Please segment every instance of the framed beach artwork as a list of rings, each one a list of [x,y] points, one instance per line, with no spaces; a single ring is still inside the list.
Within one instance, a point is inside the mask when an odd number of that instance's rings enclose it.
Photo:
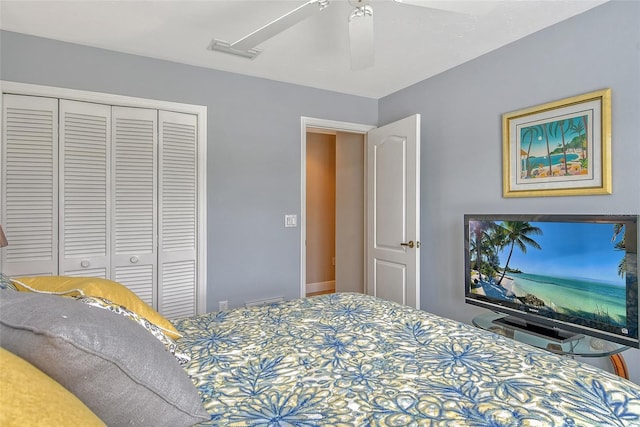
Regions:
[[[503,197],[561,196],[611,194],[611,89],[605,89],[513,112],[503,114]]]

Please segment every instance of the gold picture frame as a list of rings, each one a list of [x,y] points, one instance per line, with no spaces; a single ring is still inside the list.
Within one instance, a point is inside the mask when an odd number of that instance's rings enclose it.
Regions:
[[[503,197],[567,196],[580,195],[599,195],[612,193],[611,174],[611,89],[604,89],[504,114],[502,118],[503,134]]]

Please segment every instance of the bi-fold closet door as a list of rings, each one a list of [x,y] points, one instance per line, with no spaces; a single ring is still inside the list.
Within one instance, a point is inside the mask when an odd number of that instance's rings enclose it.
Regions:
[[[127,286],[148,303],[169,317],[195,314],[196,301],[197,177],[196,163],[197,143],[196,133],[197,119],[194,115],[143,108],[132,108],[93,103],[26,96],[4,95],[3,100],[4,119],[3,176],[3,225],[12,239],[3,256],[3,271],[11,275],[50,275],[87,276],[113,279]]]

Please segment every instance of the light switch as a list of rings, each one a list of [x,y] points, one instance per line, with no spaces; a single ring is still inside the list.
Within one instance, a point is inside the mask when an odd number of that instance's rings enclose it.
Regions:
[[[297,215],[293,214],[289,214],[285,215],[285,227],[297,227]]]

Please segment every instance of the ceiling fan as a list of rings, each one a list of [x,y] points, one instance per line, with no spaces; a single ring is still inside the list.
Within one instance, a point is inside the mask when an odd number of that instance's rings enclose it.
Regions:
[[[233,43],[214,38],[208,46],[209,50],[224,52],[252,59],[256,57],[262,50],[255,48],[260,44],[305,19],[320,12],[330,6],[332,0],[308,0],[303,4]],[[350,4],[354,7],[348,19],[351,61],[351,70],[357,70],[365,69],[374,65],[374,41],[372,0],[349,0]],[[476,15],[487,13],[493,2],[489,1],[465,0],[436,0],[432,1],[420,0],[392,0],[397,3]]]

